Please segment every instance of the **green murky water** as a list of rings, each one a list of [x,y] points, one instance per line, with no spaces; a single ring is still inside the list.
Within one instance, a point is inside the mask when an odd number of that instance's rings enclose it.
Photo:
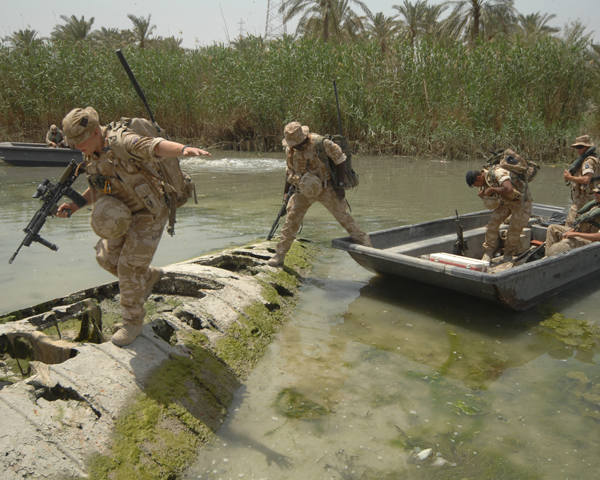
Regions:
[[[597,315],[600,305],[600,280],[594,280],[563,293],[526,312],[516,313],[478,300],[408,282],[383,280],[362,269],[345,253],[329,248],[330,239],[346,234],[319,204],[308,213],[301,236],[312,238],[322,251],[303,289],[301,303],[275,343],[237,395],[226,422],[185,478],[220,479],[595,479],[599,468],[600,386]],[[0,166],[0,221],[0,250],[7,260],[0,263],[0,311],[5,312],[111,279],[93,261],[94,236],[82,213],[67,221],[52,220],[42,233],[61,247],[56,253],[37,245],[23,249],[11,267],[6,262],[21,239],[20,231],[34,212],[35,201],[29,199],[42,176],[59,175],[57,170],[31,170]],[[177,236],[161,241],[155,264],[164,265],[229,245],[265,237],[278,208],[284,182],[281,156],[227,158],[221,154],[215,160],[199,161],[185,167],[194,175],[201,194],[200,205],[180,208]],[[481,209],[480,199],[464,183],[464,173],[481,163],[373,157],[355,159],[362,186],[348,197],[358,221],[367,232],[380,229]],[[567,205],[569,200],[559,168],[544,168],[531,186],[536,202]]]

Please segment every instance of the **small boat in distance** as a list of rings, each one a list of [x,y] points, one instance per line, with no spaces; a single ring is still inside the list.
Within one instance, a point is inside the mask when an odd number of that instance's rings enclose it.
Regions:
[[[389,275],[456,291],[502,304],[514,310],[524,310],[573,285],[589,279],[599,274],[600,241],[561,254],[532,261],[503,270],[499,268],[481,269],[479,260],[483,255],[483,244],[486,225],[492,212],[488,210],[458,216],[468,243],[467,257],[453,257],[454,245],[457,239],[456,216],[369,233],[373,247],[367,247],[354,243],[349,236],[332,240],[332,247],[348,252],[354,260],[369,271],[383,275]],[[534,203],[532,217],[521,238],[527,237],[523,250],[527,250],[530,241],[534,245],[545,241],[548,222],[551,218],[565,213],[564,208]]]
[[[0,159],[9,164],[16,166],[39,167],[66,167],[73,158],[77,162],[83,161],[83,155],[80,150],[65,148],[48,148],[45,144],[37,143],[0,142]]]

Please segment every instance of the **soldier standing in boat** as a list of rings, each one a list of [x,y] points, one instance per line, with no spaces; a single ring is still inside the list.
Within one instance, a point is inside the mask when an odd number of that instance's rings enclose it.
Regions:
[[[64,137],[63,133],[54,123],[50,128],[46,135],[45,141],[48,148],[66,148],[67,146]]]
[[[281,239],[276,247],[276,254],[267,263],[272,266],[278,266],[283,265],[285,257],[291,246],[301,225],[303,219],[311,205],[317,201],[323,205],[346,230],[353,240],[362,245],[371,246],[369,235],[362,231],[355,220],[347,211],[348,204],[345,198],[345,192],[344,185],[346,156],[338,145],[326,138],[323,142],[323,148],[327,156],[335,163],[339,185],[332,185],[332,177],[325,163],[318,157],[315,141],[318,135],[310,132],[308,126],[303,126],[298,122],[292,122],[285,126],[283,144],[286,148],[286,179],[284,189],[284,202],[288,199],[289,192],[292,184],[296,190],[289,200],[286,220],[281,232]]]
[[[594,199],[579,210],[572,227],[560,225],[549,225],[547,230],[545,251],[547,256],[550,256],[566,252],[593,242],[600,241],[600,186],[592,189]]]
[[[577,150],[578,156],[568,169],[564,171],[563,177],[566,183],[571,189],[571,197],[573,202],[566,219],[565,226],[570,227],[572,226],[578,211],[589,202],[594,200],[594,196],[592,190],[600,178],[598,172],[600,166],[600,162],[598,158],[595,154],[595,146],[591,141],[589,135],[584,135],[576,138],[576,142],[571,146]]]
[[[504,263],[509,262],[519,253],[520,237],[523,229],[528,223],[532,210],[533,199],[528,184],[529,179],[534,177],[540,167],[528,167],[523,175],[508,169],[510,163],[528,165],[514,150],[505,150],[502,164],[507,165],[507,169],[497,164],[487,167],[480,171],[473,170],[466,173],[466,182],[471,187],[480,187],[478,194],[487,208],[493,211],[486,227],[485,238],[483,245],[484,253],[482,260],[490,262],[499,245],[499,236],[500,226],[510,215],[510,220],[504,247]],[[530,172],[529,168],[535,170]]]
[[[93,206],[90,222],[93,229],[100,238],[96,246],[96,259],[100,266],[118,278],[121,300],[123,324],[110,340],[117,346],[129,345],[142,332],[145,313],[144,303],[151,293],[153,287],[163,275],[163,269],[150,266],[168,219],[168,210],[160,181],[128,160],[121,159],[109,148],[108,141],[109,127],[99,127],[99,116],[92,107],[73,109],[63,120],[63,127],[68,144],[83,152],[89,187],[82,195]],[[122,136],[123,148],[133,156],[151,164],[164,157],[211,155],[206,151],[158,137],[144,137],[129,131]],[[58,209],[57,216],[65,218],[79,208],[73,203],[64,203]]]

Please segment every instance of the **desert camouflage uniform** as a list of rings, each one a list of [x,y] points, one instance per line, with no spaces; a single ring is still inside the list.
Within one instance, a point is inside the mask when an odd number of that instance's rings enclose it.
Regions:
[[[486,174],[486,183],[492,187],[500,187],[505,180],[510,180],[513,186],[513,191],[508,195],[499,195],[500,205],[494,210],[486,227],[485,238],[483,246],[485,252],[491,255],[495,252],[498,246],[500,225],[510,216],[510,221],[505,242],[504,253],[513,256],[519,254],[520,234],[528,222],[532,211],[532,197],[528,186],[518,175],[503,168],[496,166],[490,172],[483,170]]]
[[[575,182],[571,182],[571,196],[573,203],[570,209],[565,222],[565,226],[570,227],[573,225],[578,211],[585,205],[591,201],[594,201],[594,196],[592,190],[594,188],[593,181],[585,185],[579,184]],[[583,176],[589,173],[591,173],[593,177],[598,167],[599,161],[597,157],[593,156],[588,156],[583,162],[583,163],[574,176]]]
[[[352,239],[361,245],[371,246],[369,236],[361,230],[354,218],[348,213],[346,200],[340,201],[331,182],[331,176],[324,162],[318,158],[315,147],[315,140],[318,134],[310,133],[308,146],[302,152],[287,146],[286,151],[287,166],[286,171],[288,184],[297,186],[302,176],[307,172],[313,173],[321,180],[324,187],[321,193],[315,197],[308,197],[297,191],[291,198],[287,207],[287,217],[281,232],[281,239],[276,248],[277,254],[283,257],[289,251],[306,213],[312,204],[318,201],[323,205],[346,230]],[[323,140],[323,147],[326,154],[333,160],[336,165],[343,163],[346,158],[339,146],[329,140]]]
[[[51,130],[48,131],[45,140],[47,147],[48,145],[49,147],[52,142],[56,144],[56,146],[59,146],[64,145],[64,136],[61,131],[57,129],[56,133]]]
[[[146,286],[151,274],[150,265],[168,219],[168,211],[159,181],[150,175],[141,172],[133,165],[119,159],[109,149],[104,149],[100,156],[92,155],[86,157],[86,172],[90,185],[100,196],[108,194],[116,198],[126,205],[132,211],[132,221],[126,234],[115,239],[101,238],[96,247],[96,259],[100,266],[112,274],[118,277],[119,281],[123,321],[134,324],[142,324],[145,313],[143,306]],[[128,132],[123,138],[123,144],[129,152],[150,162],[158,160],[153,153],[156,145],[164,139],[143,137]],[[107,130],[104,126],[101,133],[106,136]]]
[[[545,251],[547,256],[563,253],[582,246],[592,243],[593,241],[576,237],[565,239],[562,238],[562,234],[570,230],[573,227],[558,225],[550,225],[547,230]],[[599,231],[598,227],[586,222],[581,222],[578,227],[578,230],[583,233],[595,233]],[[592,208],[592,210],[600,207],[599,205]]]

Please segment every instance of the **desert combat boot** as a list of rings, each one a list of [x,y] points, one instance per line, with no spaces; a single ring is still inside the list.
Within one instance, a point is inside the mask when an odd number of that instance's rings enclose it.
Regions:
[[[285,257],[285,254],[283,255],[277,253],[266,263],[270,266],[276,267],[281,266],[283,266]]]
[[[119,346],[125,346],[130,344],[139,336],[142,331],[143,327],[143,320],[139,323],[123,322],[122,327],[112,336],[111,341],[114,345]]]

